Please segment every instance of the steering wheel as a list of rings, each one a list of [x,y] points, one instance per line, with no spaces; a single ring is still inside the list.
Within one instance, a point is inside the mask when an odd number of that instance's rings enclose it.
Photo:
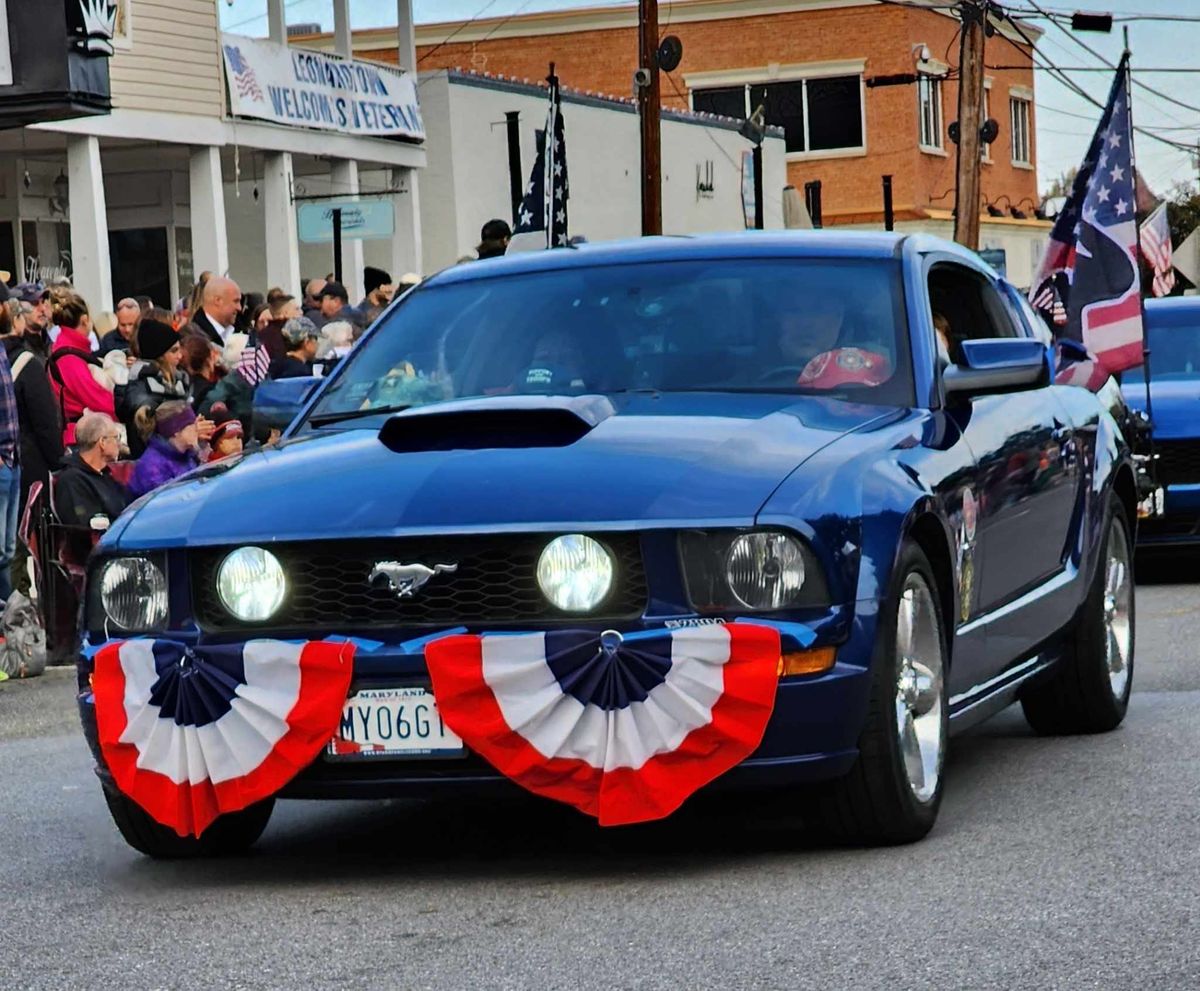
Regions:
[[[796,384],[806,365],[789,365],[774,368],[761,374],[757,380],[758,383],[774,383],[780,380],[786,380],[788,384]]]

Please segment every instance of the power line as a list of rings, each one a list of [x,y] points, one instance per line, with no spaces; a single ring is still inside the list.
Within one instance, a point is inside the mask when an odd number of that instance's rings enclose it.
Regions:
[[[418,65],[446,45],[455,37],[482,17],[484,13],[495,4],[498,0],[486,0],[485,4],[471,17],[467,20],[459,23],[443,40],[435,45],[416,60]]]
[[[231,24],[223,26],[222,30],[230,30],[250,24],[258,21],[267,19],[268,14],[262,14],[253,16]],[[304,0],[287,0],[284,5],[285,11],[296,6]]]
[[[1053,24],[1077,45],[1099,60],[1111,69],[1117,68],[1104,55],[1081,40],[1072,32],[1065,27],[1056,19],[1050,18],[1046,11],[1040,7],[1036,0],[1026,0],[1037,11],[1050,19]],[[1133,83],[1149,93],[1187,110],[1200,113],[1200,106],[1193,105],[1179,100],[1154,88],[1143,82],[1133,78]]]
[[[1094,97],[1068,76],[1038,54],[1033,42],[1015,18],[1008,14],[1007,18],[1010,23],[1034,50],[1035,66],[1048,72],[1061,83],[1091,104],[1102,110],[1106,106]],[[1133,126],[1134,131],[1175,149],[1191,154],[1195,151],[1194,147],[1166,138],[1141,126]],[[1103,56],[1098,56],[1103,61]]]

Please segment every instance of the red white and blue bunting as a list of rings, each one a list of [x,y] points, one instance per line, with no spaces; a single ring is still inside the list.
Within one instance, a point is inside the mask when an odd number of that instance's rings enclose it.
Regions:
[[[763,625],[741,623],[627,634],[575,631],[447,636],[425,644],[424,651],[439,711],[448,726],[503,774],[534,793],[565,802],[611,826],[663,818],[679,807],[691,794],[749,756],[760,743],[774,705],[781,645],[780,630]]]
[[[183,836],[199,836],[220,815],[236,811],[275,794],[318,755],[338,726],[352,676],[354,644],[346,642],[288,642],[258,639],[241,645],[193,648],[168,640],[141,639],[108,643],[96,653],[92,683],[100,744],[104,760],[118,787],[157,820]]]

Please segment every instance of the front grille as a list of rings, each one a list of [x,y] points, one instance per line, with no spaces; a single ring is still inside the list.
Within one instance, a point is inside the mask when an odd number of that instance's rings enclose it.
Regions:
[[[271,628],[292,630],[315,629],[328,630],[544,622],[570,618],[548,603],[538,589],[535,573],[538,557],[553,535],[502,535],[307,542],[270,545],[290,582],[283,608],[268,622]],[[614,555],[617,576],[609,599],[588,621],[637,618],[645,609],[648,593],[637,534],[595,534]],[[192,599],[198,624],[207,632],[242,630],[247,626],[229,615],[217,597],[215,581],[218,566],[232,548],[201,548],[191,554]],[[401,599],[385,587],[371,587],[367,577],[380,561],[427,564],[458,564],[456,572],[438,575],[408,598]]]
[[[1157,469],[1158,474],[1157,478],[1159,485],[1185,484],[1200,483],[1200,441],[1183,440],[1179,441],[1158,441],[1155,445],[1155,450],[1158,456]]]

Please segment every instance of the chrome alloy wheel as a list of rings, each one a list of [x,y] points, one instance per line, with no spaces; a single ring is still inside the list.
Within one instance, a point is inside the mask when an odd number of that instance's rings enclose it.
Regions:
[[[1108,540],[1103,606],[1103,619],[1105,630],[1105,658],[1111,691],[1116,700],[1124,699],[1129,680],[1132,640],[1131,614],[1134,595],[1129,544],[1125,529],[1115,518],[1110,524]]]
[[[908,574],[904,584],[898,608],[896,637],[897,667],[895,710],[899,749],[913,794],[918,801],[928,802],[936,793],[942,767],[945,745],[945,727],[942,714],[944,689],[943,641],[940,633],[932,589],[921,573]]]

